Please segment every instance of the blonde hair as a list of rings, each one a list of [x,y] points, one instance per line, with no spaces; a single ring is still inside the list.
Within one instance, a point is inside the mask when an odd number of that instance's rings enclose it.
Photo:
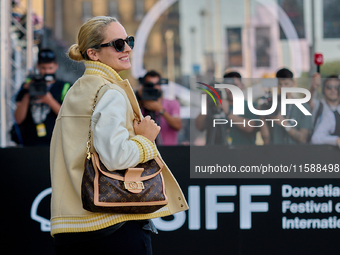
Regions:
[[[73,60],[77,61],[90,60],[87,54],[87,49],[92,48],[101,44],[105,40],[104,35],[104,28],[113,22],[118,22],[117,18],[105,16],[98,16],[90,19],[85,22],[81,27],[78,34],[78,44],[74,44],[69,48],[68,52],[68,56]]]

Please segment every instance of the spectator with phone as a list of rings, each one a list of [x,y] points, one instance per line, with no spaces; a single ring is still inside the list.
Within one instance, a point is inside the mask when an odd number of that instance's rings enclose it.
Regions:
[[[143,116],[150,115],[161,128],[160,132],[156,140],[157,145],[177,145],[178,141],[178,132],[182,126],[182,122],[180,116],[180,103],[176,99],[172,100],[167,99],[162,96],[161,84],[167,84],[169,80],[162,79],[160,74],[157,72],[152,70],[145,74],[144,78],[140,79],[141,85],[137,91],[136,94]]]
[[[38,62],[37,67],[39,71],[39,75],[30,75],[20,89],[16,97],[16,109],[14,114],[16,123],[14,125],[11,132],[11,137],[14,142],[27,146],[49,146],[55,121],[66,93],[70,87],[70,83],[65,82],[61,80],[57,80],[55,76],[58,66],[55,53],[50,49],[41,49],[38,54]]]

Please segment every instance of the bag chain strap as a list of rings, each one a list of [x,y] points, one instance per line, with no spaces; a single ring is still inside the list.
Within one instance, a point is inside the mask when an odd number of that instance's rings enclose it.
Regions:
[[[90,160],[91,158],[90,147],[91,149],[91,119],[90,117],[89,131],[88,135],[87,148],[87,159]],[[98,90],[96,94],[94,99],[94,103],[92,107],[92,111],[91,118],[92,116],[92,115],[95,110],[95,109],[97,102],[98,97],[100,90],[107,84],[105,84],[101,86]]]
[[[87,145],[87,150],[86,155],[87,153],[87,159],[90,160],[91,158],[90,147],[91,149],[91,119],[90,120],[89,129]],[[92,114],[93,114],[94,111],[96,106],[99,93],[102,87],[103,87],[107,84],[103,84],[98,90],[96,94],[94,99],[94,103],[92,107]],[[140,119],[134,110],[134,116],[136,120],[137,120],[139,124],[141,120]],[[92,117],[92,116],[91,114],[91,118]]]

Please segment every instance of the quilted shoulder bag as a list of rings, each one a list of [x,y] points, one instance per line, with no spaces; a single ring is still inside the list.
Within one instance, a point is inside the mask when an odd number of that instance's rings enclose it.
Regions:
[[[144,163],[140,163],[135,167],[122,170],[109,171],[100,160],[98,154],[94,152],[90,153],[91,143],[91,122],[90,124],[87,145],[87,156],[85,160],[85,168],[82,180],[81,195],[84,209],[93,212],[117,213],[134,214],[142,214],[154,212],[166,205],[168,201],[165,191],[164,181],[162,171],[164,165],[157,155],[156,158]],[[94,100],[93,110],[94,112],[99,92],[102,87],[98,90]]]

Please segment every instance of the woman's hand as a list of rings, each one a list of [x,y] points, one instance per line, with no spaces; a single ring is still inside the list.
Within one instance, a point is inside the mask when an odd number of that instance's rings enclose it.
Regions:
[[[146,116],[139,124],[137,120],[134,120],[134,130],[136,134],[137,135],[141,135],[147,138],[152,142],[154,142],[161,128],[156,124],[154,120],[152,120],[150,116]]]

